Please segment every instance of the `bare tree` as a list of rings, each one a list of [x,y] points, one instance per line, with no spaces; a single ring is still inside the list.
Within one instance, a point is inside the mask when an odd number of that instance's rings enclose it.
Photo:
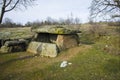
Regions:
[[[92,2],[90,8],[90,20],[95,18],[98,17],[103,17],[108,16],[105,18],[114,18],[119,17],[120,19],[120,0],[92,0]]]
[[[77,16],[74,20],[75,25],[76,24],[80,24],[80,20]]]
[[[26,7],[32,5],[32,3],[36,0],[0,0],[0,25],[2,23],[3,17],[5,13],[13,10],[16,8],[23,8],[21,7],[28,8]]]

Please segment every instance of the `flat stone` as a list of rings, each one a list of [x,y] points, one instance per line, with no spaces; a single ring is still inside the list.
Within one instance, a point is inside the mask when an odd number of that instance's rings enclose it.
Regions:
[[[58,53],[58,49],[56,44],[48,43],[35,42],[31,42],[28,47],[27,52],[30,52],[36,54],[40,54],[42,56],[52,57],[56,57]]]
[[[2,45],[0,50],[2,53],[15,52],[25,51],[26,49],[26,45],[27,47],[26,42],[27,41],[6,41],[3,46]]]
[[[75,34],[81,32],[76,30],[71,30],[63,27],[61,26],[41,26],[43,27],[32,28],[32,31],[38,33],[45,33],[58,34]]]

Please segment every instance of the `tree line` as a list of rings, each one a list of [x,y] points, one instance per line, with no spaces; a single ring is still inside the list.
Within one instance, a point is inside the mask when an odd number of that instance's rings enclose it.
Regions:
[[[11,20],[13,19],[7,18],[4,19],[2,24],[0,24],[0,27],[32,27],[44,25],[81,25],[81,21],[80,18],[76,17],[74,19],[71,15],[71,17],[69,17],[66,19],[61,18],[59,19],[58,20],[50,17],[48,17],[44,20],[39,21],[39,20],[34,21],[32,22],[28,22],[24,24],[24,25],[20,23],[16,23]]]

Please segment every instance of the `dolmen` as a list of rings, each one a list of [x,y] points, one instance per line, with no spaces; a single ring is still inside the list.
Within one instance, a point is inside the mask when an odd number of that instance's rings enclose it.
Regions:
[[[31,29],[31,31],[35,33],[35,34],[27,49],[27,53],[28,52],[41,55],[42,56],[52,57],[56,57],[58,54],[60,52],[69,48],[71,48],[77,46],[78,46],[79,42],[79,38],[77,34],[78,33],[80,33],[80,31],[76,30],[71,30],[61,26],[43,26],[39,27],[36,27]]]

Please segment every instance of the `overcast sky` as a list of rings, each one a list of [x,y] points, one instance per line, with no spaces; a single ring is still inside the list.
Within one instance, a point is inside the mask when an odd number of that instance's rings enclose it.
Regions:
[[[26,22],[30,21],[30,22],[38,20],[44,20],[48,17],[50,17],[56,19],[62,18],[65,19],[71,15],[72,12],[73,17],[77,17],[80,18],[81,22],[87,22],[88,20],[89,12],[88,7],[89,7],[92,0],[36,0],[38,1],[34,4],[37,4],[31,7],[26,8],[28,9],[18,10],[20,9],[14,10],[5,14],[4,18],[6,17],[12,19],[14,22],[21,23],[25,24]]]

